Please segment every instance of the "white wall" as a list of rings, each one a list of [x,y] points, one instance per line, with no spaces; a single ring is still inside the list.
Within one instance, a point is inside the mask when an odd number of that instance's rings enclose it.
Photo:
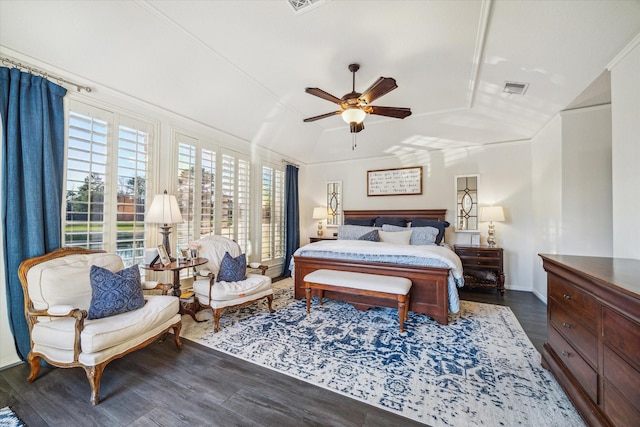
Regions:
[[[638,224],[638,217],[640,210],[640,75],[640,44],[637,37],[635,47],[611,69],[612,104],[612,126],[613,204],[613,255],[617,257],[640,259],[640,228]]]
[[[326,181],[343,181],[343,209],[430,209],[447,208],[447,221],[455,224],[455,201],[454,176],[465,174],[479,174],[479,205],[502,205],[506,211],[506,222],[496,224],[497,243],[505,249],[506,288],[531,291],[532,236],[529,231],[532,225],[531,204],[531,158],[530,143],[526,142],[499,144],[475,148],[434,151],[414,156],[378,158],[364,161],[344,162],[308,166],[305,170],[305,190],[301,197],[301,226],[303,243],[308,242],[307,237],[315,235],[317,222],[310,217],[313,206],[326,205]],[[366,185],[367,170],[414,166],[423,166],[423,195],[368,197]],[[450,243],[470,243],[469,233],[456,233],[451,226],[445,239]],[[480,229],[484,243],[487,233],[487,224],[481,223]]]
[[[562,155],[561,134],[562,124],[560,116],[556,116],[532,141],[532,208],[533,218],[532,237],[534,249],[532,256],[533,275],[532,282],[532,290],[541,300],[546,301],[546,275],[542,269],[541,262],[538,253],[557,253],[562,217],[562,188],[560,184],[562,180]]]
[[[612,219],[611,200],[612,196],[611,145],[611,105],[605,105],[563,112],[545,127],[532,141],[532,152],[533,254],[533,291],[540,298],[546,301],[546,275],[536,254],[541,253],[556,253],[597,256],[612,256]]]

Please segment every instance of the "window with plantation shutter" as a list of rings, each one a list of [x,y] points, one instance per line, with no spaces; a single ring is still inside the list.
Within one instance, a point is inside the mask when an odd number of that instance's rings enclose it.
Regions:
[[[70,102],[68,117],[68,129],[66,158],[65,205],[63,245],[68,246],[77,246],[114,252],[121,256],[127,267],[140,262],[144,259],[145,236],[144,218],[146,202],[146,193],[152,123],[144,121],[76,102]]]
[[[250,162],[231,152],[219,154],[208,148],[202,148],[203,142],[185,135],[177,134],[178,150],[178,186],[177,199],[185,222],[178,225],[178,248],[185,249],[190,242],[203,236],[213,234],[222,235],[238,242],[245,253],[250,246]]]
[[[261,262],[267,262],[279,259],[284,256],[284,180],[285,174],[283,170],[274,167],[266,166],[262,166],[262,211],[261,234]]]

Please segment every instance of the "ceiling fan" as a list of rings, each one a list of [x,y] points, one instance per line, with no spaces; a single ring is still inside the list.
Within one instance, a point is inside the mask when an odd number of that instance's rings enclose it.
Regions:
[[[306,88],[305,92],[329,101],[334,103],[340,106],[340,110],[304,119],[303,122],[310,122],[340,114],[345,122],[349,124],[351,133],[356,133],[364,130],[364,125],[363,121],[367,114],[371,114],[403,119],[411,114],[410,108],[398,107],[390,107],[374,106],[370,105],[373,101],[398,87],[394,78],[386,77],[381,77],[362,93],[355,92],[355,74],[359,69],[359,64],[350,64],[348,68],[353,73],[353,83],[352,92],[345,94],[342,98],[338,98],[318,88]]]

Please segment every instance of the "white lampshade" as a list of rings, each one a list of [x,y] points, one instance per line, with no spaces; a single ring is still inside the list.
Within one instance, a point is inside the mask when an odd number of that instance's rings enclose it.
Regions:
[[[319,220],[328,218],[327,209],[326,207],[315,207],[313,211],[313,216],[312,214],[313,219],[317,219]]]
[[[145,217],[145,222],[149,223],[168,224],[180,223],[184,222],[175,196],[173,195],[168,195],[165,189],[164,194],[155,195],[151,205]]]
[[[499,206],[492,206],[488,207],[484,207],[480,209],[480,221],[485,222],[501,222],[505,221],[505,219],[503,207]]]
[[[361,123],[364,119],[366,117],[366,113],[361,109],[357,107],[352,107],[342,111],[341,115],[344,121],[348,124],[355,122],[356,123]]]

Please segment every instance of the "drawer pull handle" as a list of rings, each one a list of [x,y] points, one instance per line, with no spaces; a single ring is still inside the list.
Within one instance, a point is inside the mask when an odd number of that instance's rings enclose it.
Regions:
[[[563,297],[566,300],[571,300],[572,298],[572,296],[568,294],[564,294]]]
[[[566,357],[570,357],[571,355],[571,353],[567,351],[562,351],[562,353],[561,354]]]
[[[566,329],[571,329],[572,327],[573,326],[569,323],[565,322],[563,323],[563,327],[568,328]]]

